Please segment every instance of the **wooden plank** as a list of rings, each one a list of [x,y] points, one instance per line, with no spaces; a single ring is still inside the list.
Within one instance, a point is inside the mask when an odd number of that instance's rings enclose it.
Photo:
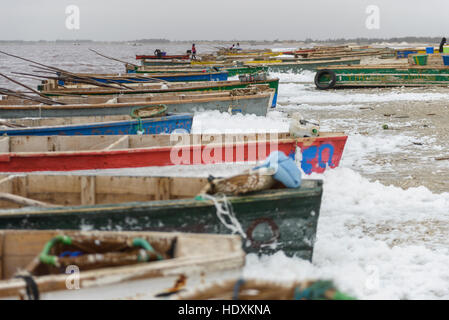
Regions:
[[[207,183],[207,178],[174,178],[171,180],[170,191],[171,199],[176,198],[184,198],[193,197],[197,195]]]
[[[142,177],[138,176],[134,177],[130,176],[97,176],[96,181],[96,194],[109,194],[114,195],[121,194],[140,195],[144,195],[153,196],[156,194],[157,184],[157,178],[153,177]]]
[[[81,186],[79,178],[77,176],[65,175],[67,176],[53,175],[27,175],[27,191],[29,194],[38,193],[79,193]]]
[[[10,152],[10,138],[8,137],[3,137],[1,138],[0,139],[0,153],[6,153]]]
[[[129,147],[129,136],[125,135],[126,136],[123,136],[116,141],[105,148],[102,150],[109,151],[107,150],[122,149],[128,149]]]
[[[81,205],[95,205],[96,201],[95,184],[95,176],[82,176],[84,177],[80,177],[81,183]]]
[[[155,200],[169,200],[170,198],[170,183],[172,179],[170,178],[164,177],[162,178],[158,178],[157,181],[157,190],[155,198]]]

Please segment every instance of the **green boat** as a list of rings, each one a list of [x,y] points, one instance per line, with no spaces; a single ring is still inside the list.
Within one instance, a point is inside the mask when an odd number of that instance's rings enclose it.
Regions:
[[[303,61],[288,62],[276,63],[267,63],[268,70],[271,72],[282,72],[280,73],[288,72],[299,73],[305,70],[315,70],[320,67],[328,66],[343,65],[355,65],[360,64],[360,58],[355,59],[335,59],[329,60]]]
[[[31,175],[0,175],[0,229],[39,230],[70,229],[74,230],[133,231],[174,231],[194,233],[205,233],[228,234],[233,232],[220,219],[230,224],[229,216],[217,214],[217,209],[210,197],[200,196],[209,184],[208,178],[125,176],[91,176],[29,174]],[[323,190],[321,180],[303,180],[300,188],[288,189],[275,184],[263,189],[249,189],[255,191],[238,196],[229,196],[226,203],[231,204],[235,218],[234,224],[241,224],[240,234],[247,236],[242,249],[248,252],[270,254],[282,249],[287,255],[311,260],[313,252]],[[220,197],[214,198],[221,203]]]
[[[318,89],[326,90],[326,89],[350,87],[388,87],[407,86],[411,87],[430,86],[449,86],[449,67],[398,65],[392,65],[375,65],[353,66],[335,66],[324,68],[320,68],[317,72],[315,78],[315,84]]]

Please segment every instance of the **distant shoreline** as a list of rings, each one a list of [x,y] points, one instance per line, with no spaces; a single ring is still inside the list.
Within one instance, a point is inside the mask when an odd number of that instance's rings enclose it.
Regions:
[[[238,42],[243,45],[256,45],[279,44],[303,44],[307,45],[314,44],[328,44],[335,45],[352,43],[350,44],[364,45],[376,43],[439,43],[442,37],[395,37],[393,38],[365,38],[343,39],[337,39],[317,40],[313,39],[299,40],[179,40],[157,39],[147,39],[123,41],[102,41],[78,39],[68,40],[40,40],[36,41],[18,40],[0,40],[0,44],[66,44],[71,44],[75,43],[80,44],[92,44],[94,43],[107,44],[181,44],[194,42],[199,44],[204,43],[221,43],[226,44]]]

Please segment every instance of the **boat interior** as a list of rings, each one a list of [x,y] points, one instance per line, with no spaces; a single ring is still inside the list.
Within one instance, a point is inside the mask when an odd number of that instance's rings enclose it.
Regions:
[[[21,174],[0,175],[0,210],[13,209],[29,206],[48,208],[67,206],[97,205],[166,200],[191,199],[206,192],[224,192],[230,183],[245,189],[248,182],[255,180],[250,175],[244,173],[229,178],[216,180],[212,190],[207,178],[195,177],[168,177],[129,176],[89,175]],[[274,182],[270,182],[263,175],[260,181],[267,180],[261,187],[246,190],[246,192],[253,192],[284,189],[284,185]],[[305,189],[315,188],[317,184],[316,180],[304,180],[300,188]]]
[[[111,204],[134,202],[140,202],[160,200],[170,200],[192,198],[199,194],[208,183],[206,178],[168,177],[126,176],[96,176],[62,175],[49,175],[35,174],[19,175],[0,175],[0,209],[18,208],[35,204],[42,207]],[[8,195],[15,195],[19,198],[8,197]]]
[[[185,287],[187,278],[183,273],[189,271],[181,267],[190,265],[203,266],[215,263],[223,263],[222,259],[232,260],[236,267],[244,263],[244,254],[241,248],[241,239],[237,236],[152,232],[76,231],[40,230],[0,230],[0,298],[27,298],[26,282],[16,276],[32,275],[40,293],[67,290],[67,272],[79,271],[82,278],[81,287],[102,286],[103,282],[115,283],[161,277],[167,271],[179,276],[173,287],[161,292],[159,296],[168,296],[179,291]],[[221,252],[221,258],[217,257],[216,252]],[[79,270],[72,270],[75,265]]]

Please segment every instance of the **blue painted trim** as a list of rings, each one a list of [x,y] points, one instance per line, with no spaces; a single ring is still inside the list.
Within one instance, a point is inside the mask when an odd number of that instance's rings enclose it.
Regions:
[[[177,129],[184,129],[190,133],[193,120],[193,115],[189,114],[182,114],[178,115],[171,115],[158,118],[142,119],[139,124],[139,120],[121,121],[76,125],[72,125],[45,127],[35,127],[15,129],[10,129],[0,130],[0,135],[19,136],[24,136],[28,135],[33,136],[62,135],[72,136],[79,135],[113,135],[136,134],[141,126],[145,134],[153,134],[170,133]]]

